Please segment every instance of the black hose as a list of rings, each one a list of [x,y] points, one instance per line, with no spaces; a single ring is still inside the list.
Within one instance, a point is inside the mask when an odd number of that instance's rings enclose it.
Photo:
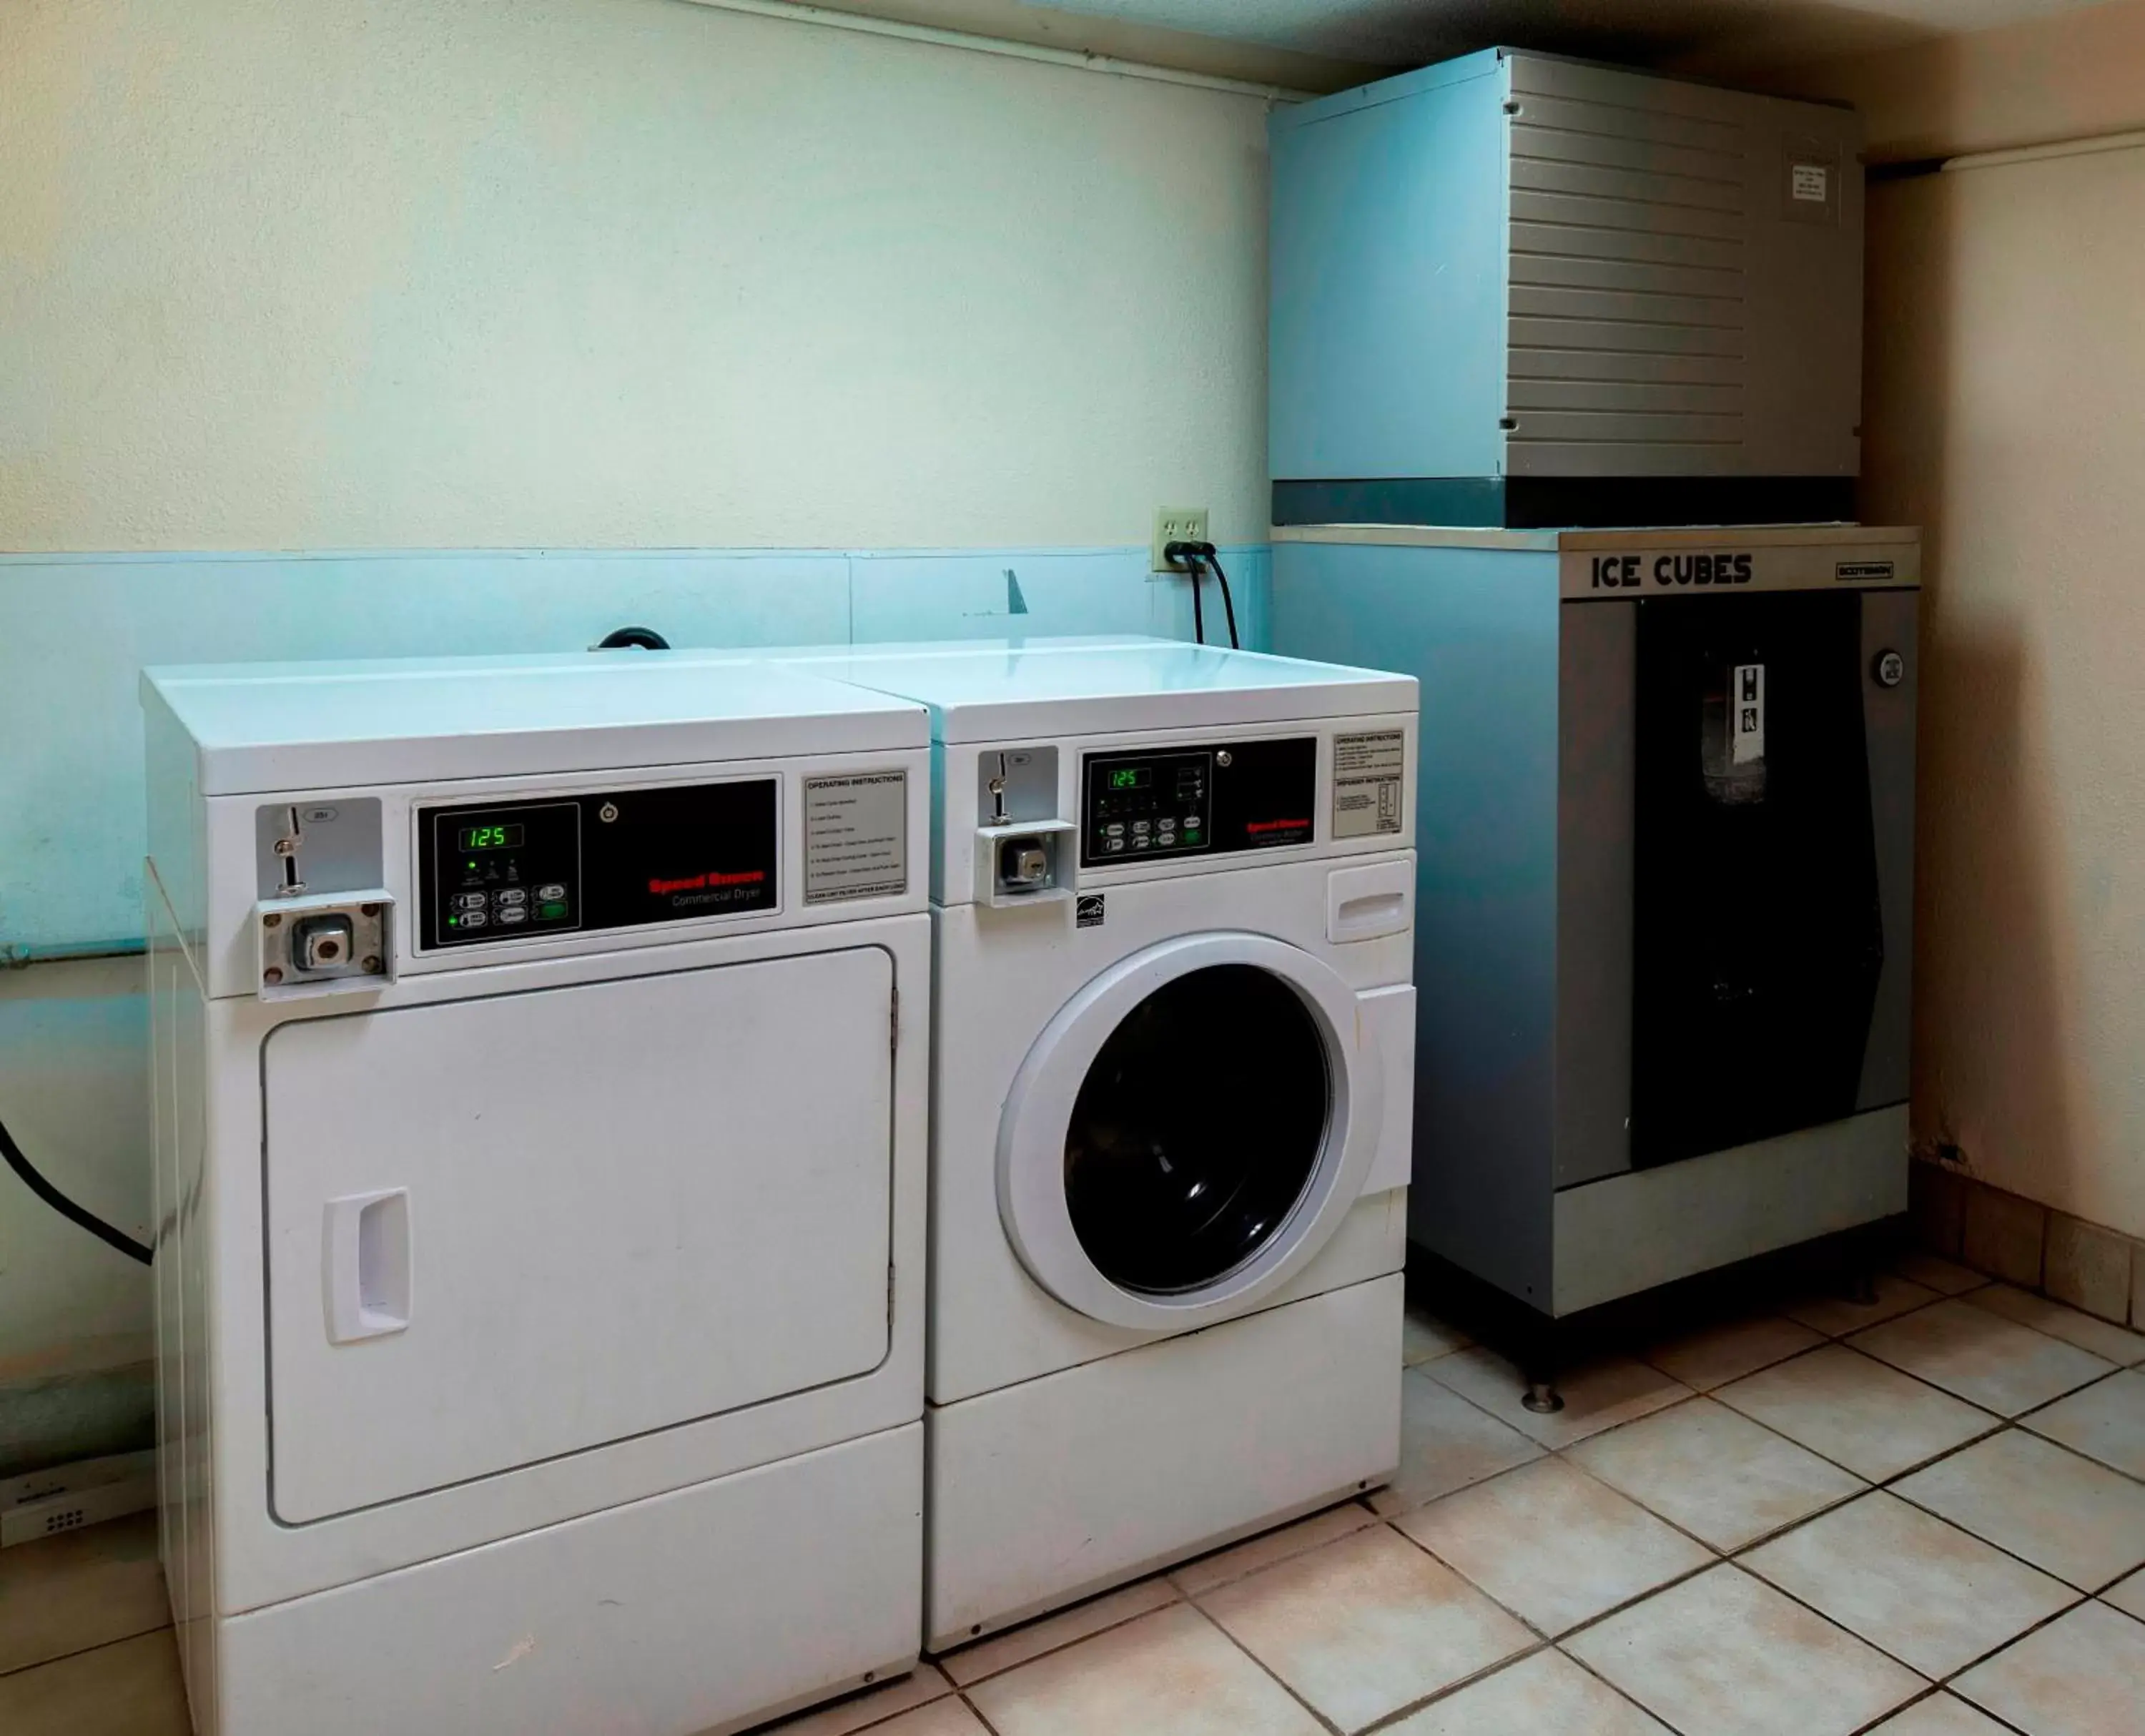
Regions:
[[[667,639],[652,629],[634,624],[614,629],[597,643],[595,649],[610,649],[630,648],[653,650],[668,650],[671,648]]]
[[[3,1124],[0,1122],[0,1155],[31,1191],[48,1206],[127,1256],[145,1265],[152,1263],[152,1248],[129,1236],[62,1194],[32,1166]]]

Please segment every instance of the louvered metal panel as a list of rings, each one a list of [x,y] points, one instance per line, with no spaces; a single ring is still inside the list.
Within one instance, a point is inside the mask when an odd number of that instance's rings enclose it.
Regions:
[[[1509,172],[1515,216],[1508,258],[1508,440],[1514,470],[1531,470],[1568,449],[1591,471],[1662,460],[1675,448],[1675,461],[1710,471],[1732,465],[1744,439],[1747,380],[1747,132],[1742,126],[1575,94],[1550,95],[1525,88],[1545,82],[1515,69]],[[1660,381],[1653,370],[1665,356],[1714,357],[1719,373],[1703,386]],[[1580,379],[1563,361],[1571,351],[1587,351],[1606,362]],[[1554,207],[1531,196],[1555,193]]]
[[[1604,479],[1650,479],[1656,514],[1683,477],[1723,483],[1689,490],[1690,523],[1758,510],[1829,518],[1849,502],[1840,485],[1859,468],[1861,177],[1859,125],[1850,112],[1574,61],[1496,49],[1275,115],[1275,196],[1272,455],[1277,524],[1321,510],[1361,516],[1505,510],[1505,479],[1528,479],[1525,510],[1615,514],[1620,494],[1583,485]],[[1783,485],[1734,490],[1736,478]],[[1547,517],[1527,523],[1628,521]]]

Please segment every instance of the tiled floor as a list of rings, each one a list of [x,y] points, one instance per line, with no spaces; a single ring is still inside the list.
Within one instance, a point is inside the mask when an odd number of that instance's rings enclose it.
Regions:
[[[1909,1256],[1866,1305],[1814,1296],[1587,1366],[1564,1380],[1565,1411],[1546,1418],[1524,1410],[1511,1365],[1435,1321],[1411,1320],[1405,1344],[1403,1465],[1390,1485],[1366,1497],[954,1653],[902,1681],[779,1726],[776,1736],[1350,1736],[1370,1729],[1399,1736],[2145,1736],[2145,1339],[1924,1256]],[[0,1729],[10,1736],[176,1736],[186,1728],[155,1571],[153,1527],[134,1520],[0,1555]]]

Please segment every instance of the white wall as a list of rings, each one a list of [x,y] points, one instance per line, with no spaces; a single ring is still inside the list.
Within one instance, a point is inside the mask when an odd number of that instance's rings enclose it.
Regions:
[[[1933,176],[1878,188],[1871,202],[1873,313],[1886,340],[1874,348],[1866,443],[1874,515],[1931,526],[1924,661],[1916,1107],[1923,1132],[1954,1139],[1982,1178],[2088,1220],[2145,1237],[2145,149]]]
[[[55,0],[0,15],[0,542],[11,550],[524,545],[846,547],[1137,543],[1162,502],[1210,505],[1220,539],[1263,540],[1264,103],[1242,97],[651,0]]]
[[[1915,1122],[1924,1137],[1955,1140],[1977,1176],[2075,1216],[2145,1237],[2145,151],[2134,149],[1919,177],[1872,188],[1864,514],[1928,525],[1917,950]],[[2145,0],[2128,1],[1808,74],[1799,87],[1857,100],[1880,156],[1924,158],[2145,127]]]
[[[1014,548],[1041,624],[1088,569],[1048,550],[1143,544],[1156,505],[1208,505],[1219,541],[1263,542],[1265,106],[1260,100],[648,0],[14,0],[0,17],[0,550]],[[186,561],[121,571],[29,562],[0,577],[0,684],[25,693],[9,662],[32,659],[51,693],[49,729],[16,719],[3,750],[27,798],[0,813],[0,952],[55,927],[32,899],[57,833],[38,810],[86,800],[65,744],[132,734],[132,679],[106,679],[112,647],[211,659],[267,643],[343,654],[484,608],[398,604],[396,623],[363,619],[366,563],[306,565],[270,620],[229,610],[251,567]],[[140,1234],[148,1196],[137,961],[40,966],[0,977],[0,1115],[61,1185]],[[21,1382],[132,1361],[149,1323],[144,1276],[0,1176],[0,1461]],[[1003,561],[928,573],[956,630],[1008,630]],[[730,598],[762,639],[827,636],[774,561],[769,606]],[[525,604],[530,584],[475,561],[437,564],[442,586],[486,582]],[[895,619],[909,568],[880,563],[866,601]],[[85,1390],[82,1445],[107,1444],[111,1392]],[[595,561],[591,579],[635,597],[655,582]],[[545,607],[585,633],[585,624],[551,576]],[[83,863],[99,887],[134,870],[117,859]],[[45,1392],[32,1406],[41,1430],[67,1412]],[[1125,551],[1137,613],[1144,560]]]

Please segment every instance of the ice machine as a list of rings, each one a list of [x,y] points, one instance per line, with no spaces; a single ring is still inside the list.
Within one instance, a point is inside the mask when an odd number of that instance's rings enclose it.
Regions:
[[[1275,649],[1292,656],[1378,664],[1417,676],[1421,689],[1416,976],[1419,1010],[1411,1241],[1551,1320],[1794,1243],[1879,1221],[1905,1210],[1919,533],[1858,526],[1630,532],[1476,530],[1348,525],[1277,530],[1273,570]]]

